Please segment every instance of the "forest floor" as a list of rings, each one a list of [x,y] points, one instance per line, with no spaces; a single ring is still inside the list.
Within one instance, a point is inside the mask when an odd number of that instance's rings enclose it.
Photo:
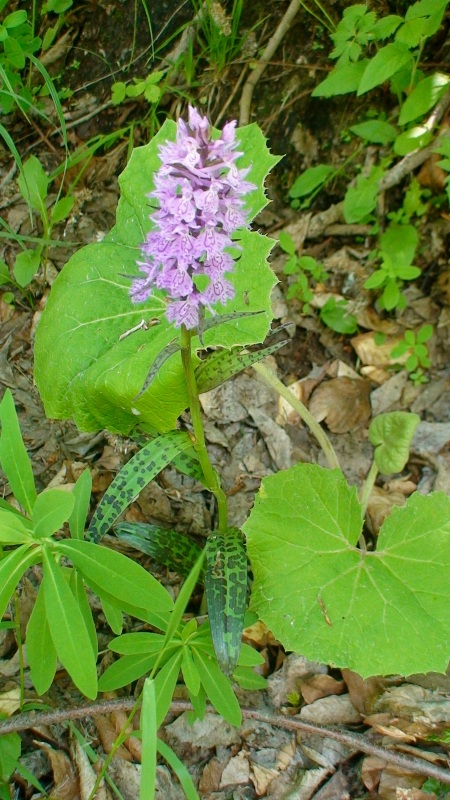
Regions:
[[[388,313],[377,306],[377,294],[364,288],[374,241],[370,222],[347,225],[339,205],[358,165],[369,165],[386,154],[382,145],[367,145],[345,176],[340,172],[305,209],[294,208],[288,191],[304,170],[321,162],[340,168],[357,146],[347,131],[373,108],[383,109],[383,89],[364,97],[311,98],[311,91],[329,71],[330,40],[324,24],[302,7],[293,18],[246,105],[242,92],[253,69],[288,8],[286,1],[245,3],[237,40],[222,64],[215,63],[191,3],[150,2],[151,32],[141,3],[104,0],[72,8],[54,46],[47,53],[47,68],[56,81],[73,91],[63,102],[71,151],[95,140],[101,145],[90,158],[73,166],[63,179],[76,199],[70,217],[54,229],[60,245],[49,248],[46,268],[25,289],[0,287],[0,387],[12,390],[38,489],[72,484],[87,465],[92,472],[95,504],[136,446],[103,430],[94,434],[79,431],[72,421],[47,419],[33,379],[33,336],[54,279],[79,245],[101,240],[114,224],[120,174],[133,146],[144,145],[165,119],[186,114],[188,100],[199,107],[218,128],[231,118],[258,122],[273,153],[283,156],[268,178],[269,204],[254,222],[258,230],[278,240],[281,231],[290,235],[297,253],[314,259],[322,266],[315,278],[307,273],[308,303],[292,288],[297,277],[285,273],[288,255],[276,244],[270,261],[279,281],[273,293],[275,325],[285,325],[291,340],[270,363],[326,429],[349,484],[360,486],[373,459],[367,430],[373,415],[396,410],[413,411],[421,417],[403,473],[378,479],[368,507],[369,531],[374,538],[387,514],[414,492],[450,491],[450,379],[449,366],[450,274],[448,266],[449,207],[432,201],[444,190],[429,165],[415,171],[425,207],[414,223],[420,231],[419,278],[405,286],[406,308]],[[172,711],[160,732],[191,771],[202,798],[326,800],[450,797],[444,784],[432,779],[433,767],[449,768],[450,676],[433,674],[362,679],[350,670],[336,670],[284,650],[260,623],[245,632],[245,639],[263,653],[267,692],[240,692],[243,706],[279,717],[279,725],[246,718],[238,731],[211,712],[190,727],[184,713]],[[249,369],[201,398],[208,446],[229,498],[230,524],[240,526],[245,521],[262,478],[301,461],[327,465],[316,441],[294,412]],[[126,718],[123,709],[71,720],[70,709],[84,702],[62,669],[42,702],[35,694],[12,631],[0,631],[0,712],[9,715],[19,709],[19,683],[24,665],[27,703],[50,711],[50,721],[23,729],[21,763],[29,772],[11,776],[11,798],[44,797],[29,781],[30,773],[53,799],[87,800],[96,774],[82,741],[102,760]],[[174,470],[167,469],[143,491],[124,517],[127,521],[149,521],[201,539],[212,524],[210,496],[197,485],[181,484]],[[35,115],[12,114],[2,118],[22,157],[37,155],[48,174],[61,164],[64,152],[56,128]],[[11,153],[0,150],[2,196],[0,213],[11,230],[25,237],[42,233],[19,192]],[[176,54],[177,66],[162,97],[153,105],[140,96],[111,103],[112,83],[144,77]],[[134,800],[139,794],[139,746],[130,738],[114,757],[110,774],[123,799]],[[414,377],[405,367],[405,358],[390,355],[407,330],[417,331],[426,324],[434,327],[428,345],[430,365]],[[356,322],[353,333],[344,334],[325,326],[319,310],[332,297],[345,301]],[[36,595],[39,571],[36,567],[23,582],[19,599],[21,625],[24,630]],[[125,551],[153,571],[176,596],[181,578],[130,547]],[[160,762],[158,797],[179,799],[185,795],[169,769]],[[450,50],[443,30],[434,38],[432,60],[442,72],[449,72]],[[342,737],[290,729],[282,720],[329,726]],[[109,661],[107,625],[97,608],[102,670]],[[384,200],[386,208],[399,209],[410,174]],[[15,241],[2,237],[0,254],[10,267],[18,250]],[[404,757],[422,758],[423,772],[406,769]],[[51,720],[51,710],[68,709],[65,722]],[[331,15],[337,21],[346,3],[333,3]],[[226,26],[228,11],[215,2],[215,10]],[[48,195],[51,203],[61,178],[56,176]],[[115,796],[111,786],[105,785],[97,797]],[[108,545],[125,549],[111,536]]]

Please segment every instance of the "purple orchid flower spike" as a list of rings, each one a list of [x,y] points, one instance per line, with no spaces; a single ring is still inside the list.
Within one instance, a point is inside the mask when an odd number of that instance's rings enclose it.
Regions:
[[[178,120],[176,142],[168,142],[160,147],[161,166],[155,176],[155,189],[148,196],[158,201],[158,210],[150,217],[156,226],[148,233],[142,248],[142,258],[137,263],[144,276],[135,279],[129,292],[134,303],[146,301],[154,288],[163,289],[170,300],[166,313],[167,319],[177,327],[196,328],[199,322],[199,307],[204,306],[213,314],[215,304],[225,305],[235,294],[233,284],[224,276],[234,270],[235,262],[227,250],[233,244],[232,235],[238,228],[249,227],[243,197],[257,187],[244,179],[250,169],[238,169],[235,162],[243,154],[237,151],[235,121],[225,125],[219,138],[211,139],[211,127],[206,117],[202,117],[195,108],[189,107],[188,123]],[[196,276],[208,277],[208,284],[201,290],[197,287]]]

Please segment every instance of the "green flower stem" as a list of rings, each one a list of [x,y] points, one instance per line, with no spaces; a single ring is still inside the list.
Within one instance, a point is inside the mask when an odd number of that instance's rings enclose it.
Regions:
[[[185,375],[195,439],[194,446],[208,487],[217,500],[219,517],[218,528],[221,532],[226,532],[228,527],[226,497],[221,487],[217,474],[213,468],[207,451],[202,420],[199,396],[192,360],[191,343],[193,334],[182,324],[181,329],[181,354]]]
[[[374,460],[370,468],[363,485],[361,488],[359,500],[362,507],[363,515],[365,515],[370,495],[375,484],[376,479],[378,474],[378,468]]]
[[[260,375],[267,385],[276,390],[293,408],[308,427],[319,443],[326,458],[330,469],[340,469],[340,465],[336,454],[327,436],[321,427],[303,403],[295,397],[293,393],[279,380],[273,372],[261,363],[252,364],[254,370]]]

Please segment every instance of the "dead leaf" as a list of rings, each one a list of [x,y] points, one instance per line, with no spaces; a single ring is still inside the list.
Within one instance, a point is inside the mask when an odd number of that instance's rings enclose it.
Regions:
[[[401,335],[387,337],[382,344],[377,344],[375,340],[375,333],[370,332],[353,337],[350,341],[358,356],[364,365],[377,366],[375,367],[385,368],[394,364],[404,364],[408,357],[407,353],[402,356],[395,359],[391,358],[391,351],[402,339]]]
[[[107,754],[110,753],[113,746],[117,738],[118,734],[115,726],[109,717],[105,716],[96,715],[92,718],[96,726],[103,749]],[[130,761],[132,760],[131,754],[122,744],[117,748],[116,753],[117,757]]]
[[[306,703],[310,704],[323,697],[342,694],[346,688],[343,680],[338,680],[327,674],[319,674],[301,681],[299,686],[301,694]]]
[[[279,773],[276,769],[266,767],[253,763],[250,778],[254,786],[258,796],[265,796],[268,788],[274,779],[274,778],[278,777]]]
[[[368,714],[373,711],[376,700],[382,695],[386,687],[386,683],[385,679],[378,677],[372,677],[364,679],[356,673],[348,669],[343,669],[342,674],[347,687],[352,703],[362,716]]]
[[[375,486],[372,490],[367,507],[367,514],[370,530],[373,535],[377,535],[384,520],[388,517],[395,506],[400,507],[404,505],[406,501],[405,495],[400,491],[386,491],[385,489]],[[418,487],[414,486],[415,490]]]
[[[341,377],[325,382],[315,389],[310,401],[309,409],[318,422],[325,421],[330,431],[343,434],[354,430],[367,424],[371,415],[371,408],[369,400],[370,388],[369,382],[362,380],[353,380],[346,377]]]
[[[401,789],[402,791],[414,789],[419,789],[424,782],[423,776],[417,775],[403,770],[392,765],[388,765],[382,772],[378,789],[378,798],[381,800],[397,800],[402,796],[397,793]]]
[[[224,767],[224,763],[214,756],[205,766],[199,782],[199,792],[208,797],[211,793],[219,790],[221,777]]]
[[[78,770],[80,793],[80,800],[88,800],[94,788],[97,778],[97,776],[84,749],[77,740],[73,744],[73,753],[75,762]],[[109,794],[107,790],[103,779],[93,800],[109,800]]]
[[[250,779],[250,766],[247,758],[244,752],[240,751],[237,755],[231,758],[223,770],[219,788],[223,788],[232,785],[245,785],[249,783]]]
[[[350,724],[357,724],[361,722],[361,715],[355,707],[352,702],[349,694],[338,696],[331,696],[320,698],[310,705],[304,706],[299,713],[302,721],[325,725]]]
[[[61,750],[55,750],[47,744],[42,742],[37,742],[37,744],[46,754],[49,760],[53,774],[54,785],[50,796],[59,800],[79,800],[79,782],[74,769],[72,762],[65,752]]]
[[[20,706],[21,701],[20,696],[20,690],[19,686],[13,686],[10,690],[5,691],[0,694],[0,712],[7,716],[11,716]]]

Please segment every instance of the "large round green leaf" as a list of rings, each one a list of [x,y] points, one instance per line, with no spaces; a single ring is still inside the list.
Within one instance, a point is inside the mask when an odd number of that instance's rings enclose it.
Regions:
[[[35,358],[35,377],[48,417],[64,418],[73,417],[80,428],[93,431],[102,428],[126,434],[137,426],[162,432],[172,429],[188,402],[180,355],[176,352],[166,361],[144,394],[137,398],[153,362],[160,351],[177,336],[177,332],[164,316],[165,303],[161,293],[157,293],[145,303],[134,305],[129,298],[130,278],[139,272],[136,262],[140,256],[140,247],[152,225],[149,216],[152,207],[147,196],[154,186],[153,177],[160,164],[158,150],[161,143],[175,138],[176,124],[168,120],[148,145],[135,149],[127,166],[119,180],[121,192],[115,227],[102,242],[85,246],[70,259],[55,282],[36,333]],[[263,341],[268,331],[271,319],[270,292],[276,280],[266,261],[273,242],[258,232],[240,231],[238,244],[243,248],[232,277],[237,295],[226,307],[226,312],[263,312],[218,325],[204,333],[204,345],[229,347],[238,344],[246,345]],[[240,167],[252,166],[248,178],[259,186],[247,199],[249,217],[253,218],[267,202],[262,185],[265,175],[278,160],[269,153],[263,135],[255,124],[238,130],[239,148],[243,153],[238,162]],[[144,329],[126,334],[141,323]]]
[[[414,494],[404,507],[394,509],[381,528],[375,552],[364,552],[357,547],[362,525],[360,508],[355,488],[350,488],[339,470],[329,471],[314,465],[301,464],[264,480],[249,519],[244,526],[254,577],[251,605],[286,648],[335,666],[351,668],[363,676],[381,674],[435,671],[445,672],[450,655],[450,498],[440,493],[427,496]]]

